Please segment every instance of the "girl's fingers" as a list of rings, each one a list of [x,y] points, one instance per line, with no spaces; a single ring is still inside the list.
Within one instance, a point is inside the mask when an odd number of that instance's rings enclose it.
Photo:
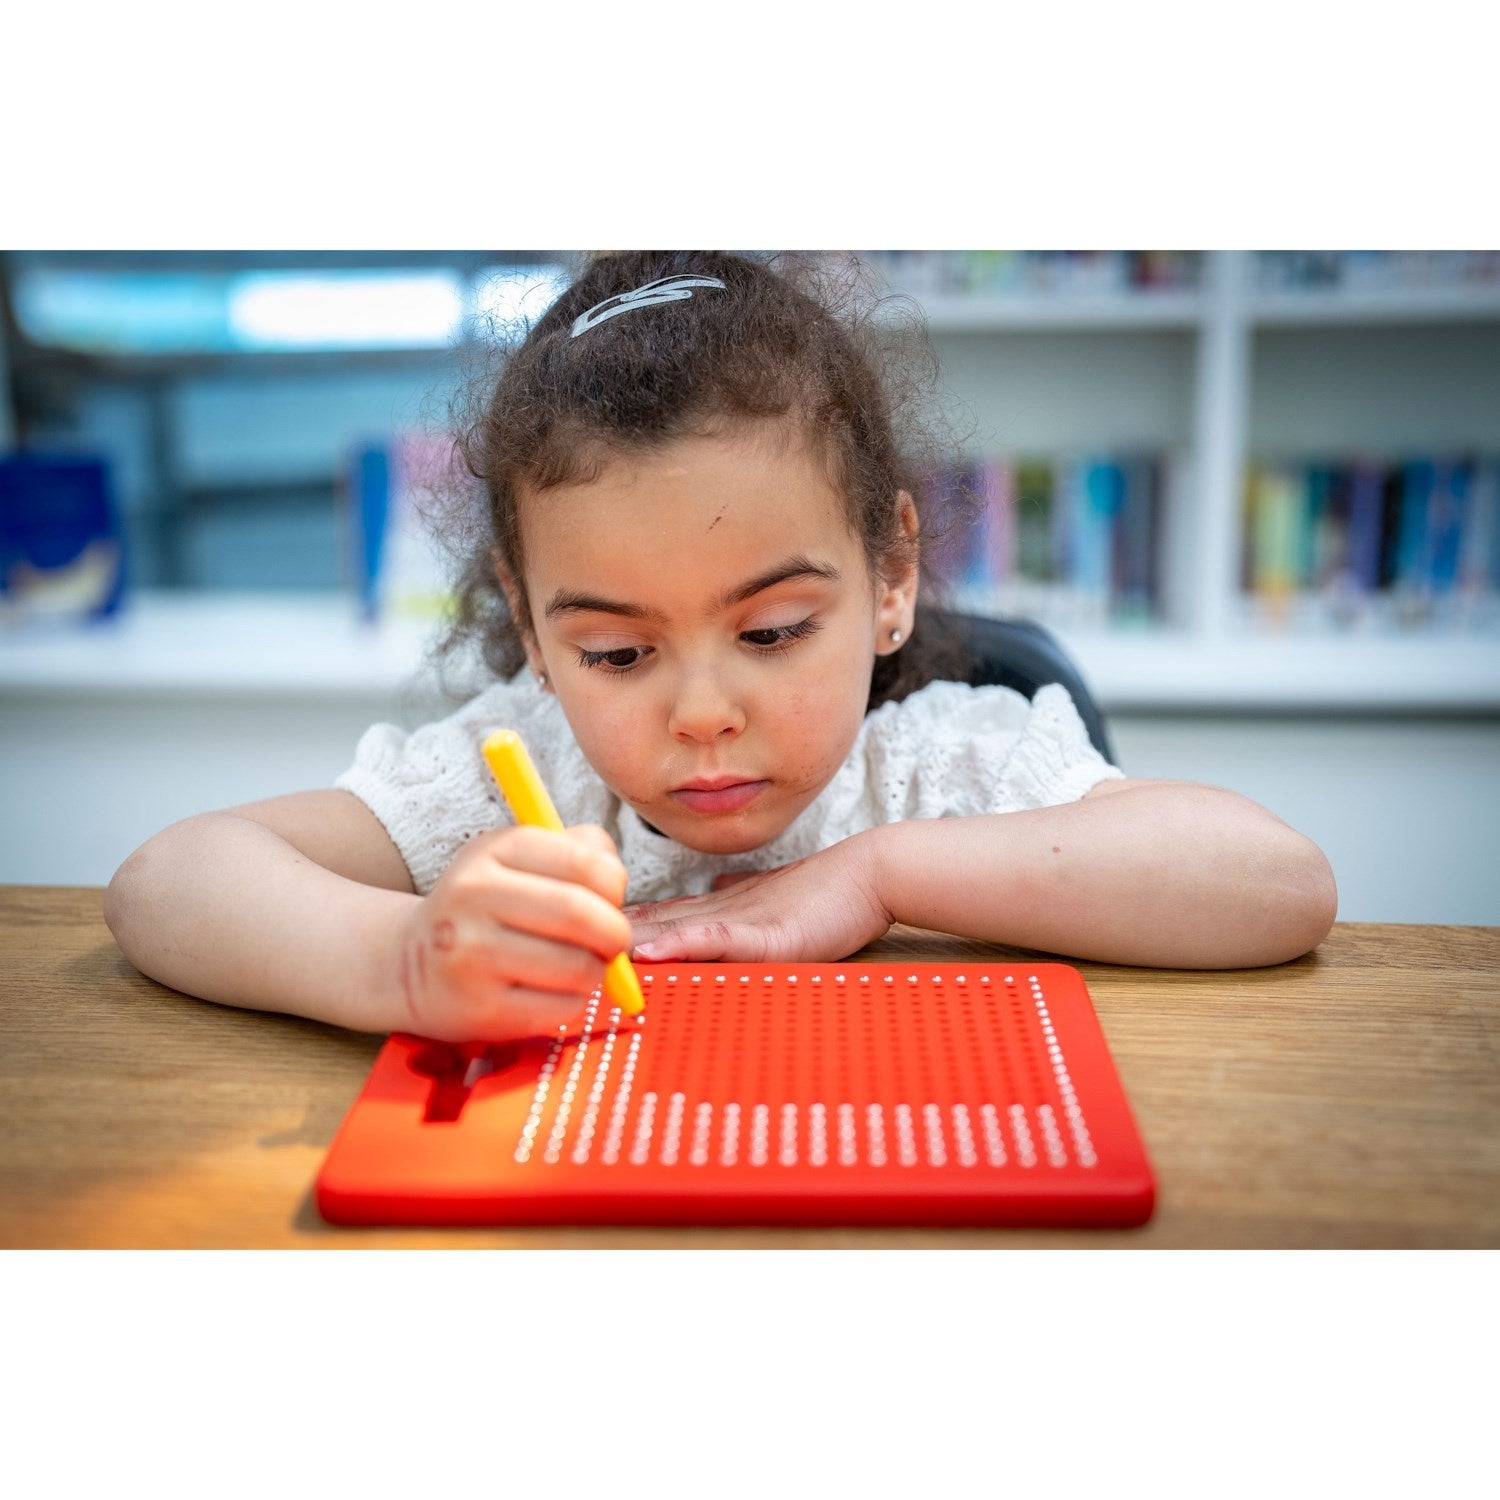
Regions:
[[[582,824],[567,829],[567,836],[582,844],[603,861],[601,868],[603,876],[618,882],[618,891],[601,890],[601,894],[618,906],[623,903],[628,877],[613,839],[602,827],[596,824]]]
[[[649,962],[694,961],[711,962],[732,960],[746,962],[763,962],[770,958],[765,932],[755,927],[711,921],[706,923],[675,926],[635,946],[631,956]]]
[[[475,846],[499,867],[577,884],[597,893],[604,901],[618,908],[623,898],[626,878],[624,869],[607,834],[593,825],[581,825],[563,832],[528,826],[500,829],[477,840]]]
[[[470,950],[469,965],[487,970],[491,982],[504,985],[517,985],[551,993],[586,995],[603,983],[606,961],[584,947],[492,924]]]
[[[447,1026],[448,1034],[436,1036],[437,1040],[465,1043],[472,1042],[500,1043],[581,1031],[587,1012],[587,996],[566,996],[520,985],[505,988],[498,987],[481,1002],[468,1005],[453,1013],[454,1018]]]
[[[629,947],[632,934],[631,924],[618,907],[593,890],[568,879],[537,874],[509,867],[492,865],[476,874],[462,890],[463,909],[513,932],[526,933],[585,949],[606,961]]]

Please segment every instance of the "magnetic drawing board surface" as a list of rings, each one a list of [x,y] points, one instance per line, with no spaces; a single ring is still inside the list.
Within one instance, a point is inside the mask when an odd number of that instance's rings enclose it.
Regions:
[[[329,1222],[356,1224],[689,1223],[1130,1225],[1150,1218],[1155,1190],[1151,1168],[1081,975],[1068,965],[981,960],[963,964],[878,961],[831,964],[640,964],[645,1015],[628,1019],[596,993],[576,1033],[474,1050],[398,1033],[389,1037],[328,1152],[315,1186],[319,1210]]]

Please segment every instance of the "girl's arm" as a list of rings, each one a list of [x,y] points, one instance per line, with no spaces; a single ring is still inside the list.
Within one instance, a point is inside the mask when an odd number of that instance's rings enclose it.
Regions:
[[[428,896],[416,896],[404,861],[380,823],[359,799],[344,790],[301,793],[187,819],[154,836],[124,863],[106,890],[105,918],[127,958],[149,976],[192,995],[228,1004],[290,1013],[366,1031],[406,1030],[447,1041],[501,1040],[552,1031],[573,1018],[603,975],[605,962],[629,943],[630,930],[619,910],[626,878],[608,835],[600,828],[496,828],[469,841]]]
[[[120,866],[106,891],[104,917],[126,957],[146,975],[186,993],[223,1003],[291,1013],[363,1030],[388,1031],[399,1025],[400,999],[390,945],[417,898],[402,859],[378,820],[349,792],[319,790],[187,818],[153,837]]]
[[[1116,780],[1099,783],[1078,802],[1044,809],[969,819],[905,822],[870,831],[875,886],[893,921],[1096,961],[1165,968],[1214,969],[1271,965],[1299,957],[1323,941],[1336,918],[1337,894],[1331,867],[1319,848],[1259,805],[1230,791],[1184,782]]]
[[[906,821],[869,830],[795,864],[748,878],[707,895],[633,910],[637,951],[643,959],[816,959],[845,957],[898,922],[992,942],[1093,960],[1151,967],[1202,969],[1264,966],[1296,958],[1322,942],[1336,917],[1336,892],[1331,869],[1317,846],[1256,804],[1234,793],[1192,783],[1115,780],[1100,783],[1078,802],[1043,809],[965,818]]]

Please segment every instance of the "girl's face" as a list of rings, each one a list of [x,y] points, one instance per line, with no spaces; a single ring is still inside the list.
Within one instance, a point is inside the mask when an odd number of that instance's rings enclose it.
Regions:
[[[769,424],[730,434],[679,439],[657,452],[610,459],[595,480],[523,497],[521,518],[525,573],[534,634],[527,651],[533,670],[545,673],[588,760],[609,787],[655,828],[689,848],[720,854],[749,851],[778,836],[828,783],[843,761],[862,722],[875,656],[895,649],[889,633],[910,634],[916,589],[915,567],[893,580],[874,580],[817,455]],[[904,524],[913,529],[916,515],[903,496]]]

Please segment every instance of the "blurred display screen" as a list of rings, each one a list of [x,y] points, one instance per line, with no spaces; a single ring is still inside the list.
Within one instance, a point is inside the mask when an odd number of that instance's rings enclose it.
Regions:
[[[26,336],[36,344],[92,353],[128,355],[444,348],[461,337],[470,318],[478,319],[482,331],[507,333],[512,325],[539,316],[562,289],[566,278],[560,266],[489,266],[473,277],[442,267],[390,270],[266,270],[222,272],[96,269],[34,265],[18,270],[13,289],[16,318]]]

